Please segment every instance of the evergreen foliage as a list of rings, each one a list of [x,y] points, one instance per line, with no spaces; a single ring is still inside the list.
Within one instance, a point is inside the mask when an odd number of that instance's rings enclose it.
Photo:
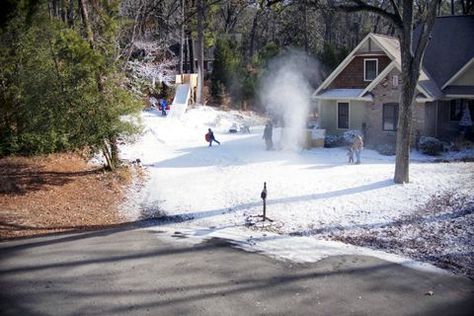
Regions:
[[[268,61],[275,57],[279,54],[280,50],[276,43],[271,42],[261,48],[251,62],[245,66],[244,61],[239,53],[239,48],[235,43],[228,39],[220,38],[216,42],[216,47],[214,55],[214,65],[211,80],[212,78],[211,92],[214,97],[221,98],[226,96],[230,96],[233,104],[237,104],[251,100],[256,98],[257,83],[260,75],[267,67]]]
[[[123,115],[136,113],[141,106],[123,86],[124,79],[117,68],[115,54],[115,42],[118,24],[116,16],[117,10],[112,4],[102,6],[100,27],[96,28],[97,45],[93,49],[87,40],[82,36],[80,27],[71,27],[61,20],[50,16],[45,1],[40,2],[31,16],[30,24],[24,23],[29,11],[29,2],[25,0],[18,7],[11,17],[0,29],[0,111],[0,156],[15,154],[29,155],[50,153],[85,148],[104,149],[104,144],[109,143],[121,135],[135,132],[138,128],[134,121],[121,119]]]
[[[343,48],[338,49],[332,45],[328,43],[324,44],[322,52],[319,55],[319,59],[321,63],[325,66],[327,73],[331,73],[342,61],[349,53],[348,49],[343,47]]]
[[[238,77],[239,67],[241,67],[241,60],[235,43],[225,38],[217,38],[214,56],[215,58],[213,66],[212,79],[211,92],[214,97],[219,97],[231,91],[234,82],[240,79]]]

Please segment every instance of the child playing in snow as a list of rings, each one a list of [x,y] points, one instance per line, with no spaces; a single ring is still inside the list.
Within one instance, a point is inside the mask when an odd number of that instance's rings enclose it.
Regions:
[[[212,143],[213,141],[219,144],[220,146],[220,142],[216,140],[213,132],[209,127],[208,132],[206,135],[206,139],[209,143],[209,147],[212,147]]]
[[[161,103],[160,106],[161,108],[162,116],[166,116],[167,115],[166,110],[167,104],[167,100],[165,99],[161,99],[160,102]]]
[[[354,151],[351,145],[349,148],[348,146],[348,150],[347,154],[349,161],[347,162],[352,163],[354,162]]]
[[[354,138],[352,146],[352,150],[355,154],[356,158],[356,160],[355,164],[360,164],[360,155],[364,145],[362,137],[360,135],[356,135]]]

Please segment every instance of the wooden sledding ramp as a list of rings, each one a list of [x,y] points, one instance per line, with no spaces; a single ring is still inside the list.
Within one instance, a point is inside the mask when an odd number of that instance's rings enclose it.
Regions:
[[[175,96],[172,103],[169,114],[169,116],[174,117],[181,117],[185,112],[187,108],[189,102],[190,96],[190,85],[188,84],[179,84],[176,88]]]

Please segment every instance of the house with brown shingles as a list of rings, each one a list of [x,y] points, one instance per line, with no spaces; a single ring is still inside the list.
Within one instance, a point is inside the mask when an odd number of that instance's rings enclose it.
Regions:
[[[372,145],[395,143],[400,92],[400,77],[401,66],[400,47],[398,39],[391,36],[369,33],[315,91],[312,97],[319,109],[320,128],[326,129],[326,134],[337,135],[349,130],[361,130],[365,137],[366,143]],[[420,76],[416,89],[413,135],[422,136],[431,136],[447,140],[459,135],[459,122],[464,112],[468,110],[474,119],[474,16],[450,16],[437,18],[432,31],[431,40],[426,50]],[[417,43],[417,32],[415,31],[413,43]]]

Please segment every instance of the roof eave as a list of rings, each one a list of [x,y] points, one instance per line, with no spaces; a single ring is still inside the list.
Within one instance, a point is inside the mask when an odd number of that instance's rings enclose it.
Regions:
[[[347,100],[366,101],[373,101],[373,98],[371,97],[330,97],[318,96],[314,96],[313,99],[318,100]]]
[[[432,102],[436,100],[435,98],[416,98],[416,100],[415,98],[416,102],[420,103],[427,102]]]
[[[474,99],[474,95],[472,94],[446,94],[445,97],[450,98],[459,98],[470,99]]]
[[[441,90],[445,89],[445,88],[460,77],[471,65],[472,64],[474,64],[474,57],[473,57],[458,71],[442,86]]]

